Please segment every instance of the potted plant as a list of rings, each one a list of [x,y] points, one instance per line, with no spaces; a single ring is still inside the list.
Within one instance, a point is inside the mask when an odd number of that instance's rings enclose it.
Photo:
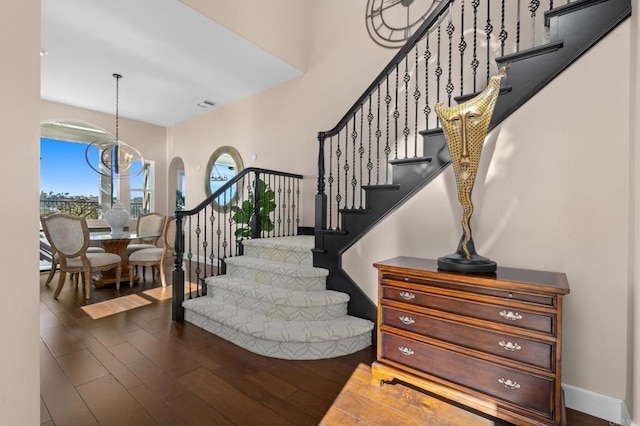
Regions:
[[[232,220],[239,225],[235,232],[235,236],[247,238],[251,237],[251,226],[255,211],[254,205],[256,200],[257,195],[258,207],[257,218],[260,231],[271,232],[274,228],[274,224],[269,215],[276,209],[275,194],[263,180],[258,179],[257,184],[249,192],[248,198],[239,205],[231,206],[232,216]],[[254,193],[257,188],[257,194]]]

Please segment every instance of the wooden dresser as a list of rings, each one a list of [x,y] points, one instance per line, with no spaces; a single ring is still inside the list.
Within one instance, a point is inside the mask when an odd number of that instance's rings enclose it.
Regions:
[[[470,275],[438,271],[436,260],[400,257],[373,264],[378,270],[379,282],[377,360],[372,364],[373,381],[380,384],[396,379],[510,422],[525,425],[551,425],[564,424],[564,404],[561,385],[562,296],[569,293],[566,274],[499,267],[496,274],[488,276]]]

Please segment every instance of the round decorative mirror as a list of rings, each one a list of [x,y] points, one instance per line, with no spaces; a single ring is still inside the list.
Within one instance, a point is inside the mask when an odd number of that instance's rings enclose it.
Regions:
[[[240,155],[236,149],[230,146],[224,146],[215,150],[210,158],[205,171],[205,190],[207,197],[209,197],[228,183],[239,172],[245,168]],[[215,199],[212,206],[217,210],[230,204],[236,195],[237,191],[237,185],[232,185]]]

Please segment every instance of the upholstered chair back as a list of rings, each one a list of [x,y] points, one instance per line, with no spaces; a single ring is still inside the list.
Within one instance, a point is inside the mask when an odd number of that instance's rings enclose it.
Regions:
[[[89,244],[89,232],[85,217],[74,216],[63,214],[55,214],[42,217],[42,223],[44,232],[52,247],[66,257],[76,257],[86,250]]]
[[[165,221],[165,216],[157,213],[149,213],[138,217],[136,232],[140,240],[144,242],[153,243],[158,240],[158,237],[162,235],[163,228]],[[146,236],[155,236],[155,238],[143,238]]]

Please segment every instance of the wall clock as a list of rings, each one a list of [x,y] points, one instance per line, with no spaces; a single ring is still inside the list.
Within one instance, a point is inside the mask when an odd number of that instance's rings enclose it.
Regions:
[[[366,19],[367,29],[371,37],[375,42],[384,47],[393,48],[402,46],[406,41],[430,14],[441,2],[441,0],[367,0]]]

